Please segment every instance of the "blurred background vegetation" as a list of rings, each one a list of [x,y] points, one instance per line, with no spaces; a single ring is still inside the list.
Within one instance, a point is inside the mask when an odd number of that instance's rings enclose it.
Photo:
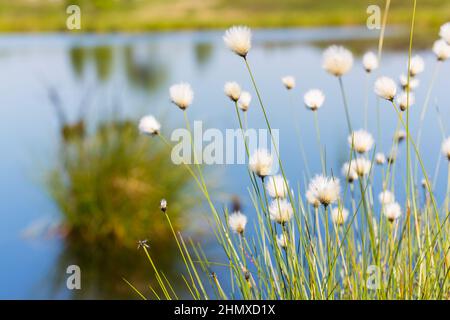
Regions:
[[[198,196],[190,190],[190,176],[184,167],[174,165],[170,159],[170,150],[158,139],[140,135],[137,129],[137,120],[120,120],[115,116],[93,125],[83,118],[68,123],[64,109],[64,103],[55,89],[49,89],[50,100],[53,104],[60,123],[60,141],[57,165],[49,174],[47,184],[50,193],[61,213],[61,221],[56,230],[63,239],[64,249],[58,259],[54,270],[48,276],[56,287],[50,289],[49,295],[58,294],[60,284],[65,282],[65,268],[75,262],[83,267],[84,289],[71,292],[71,298],[131,298],[130,289],[122,279],[123,277],[144,291],[154,280],[148,273],[148,261],[137,251],[138,241],[149,239],[148,244],[158,258],[159,264],[164,265],[168,276],[174,276],[177,269],[177,260],[172,253],[176,249],[173,237],[163,213],[159,209],[160,199],[167,199],[170,216],[175,228],[179,230],[188,228]],[[85,114],[88,103],[86,98],[81,106],[80,115]]]
[[[154,139],[139,135],[135,121],[111,121],[102,123],[90,134],[85,133],[85,122],[81,121],[71,125],[65,125],[62,129],[63,141],[61,145],[59,165],[51,174],[49,180],[51,192],[61,210],[64,217],[63,224],[64,232],[68,237],[89,246],[100,246],[106,243],[135,249],[138,240],[151,238],[153,243],[157,242],[166,243],[170,236],[169,227],[159,209],[159,203],[162,198],[167,199],[170,207],[170,214],[177,227],[181,228],[181,214],[188,213],[193,203],[193,193],[186,190],[190,180],[186,170],[180,166],[175,166],[170,159],[170,150]]]
[[[364,24],[367,17],[366,12],[368,5],[379,5],[383,10],[386,0],[270,0],[13,0],[0,0],[0,31],[66,31],[67,5],[74,4],[80,5],[82,12],[82,32],[141,31],[153,30],[221,28],[234,24],[246,24],[256,27],[318,26],[331,25],[347,25]],[[424,0],[418,2],[416,21],[423,27],[433,28],[450,19],[450,0]],[[389,20],[389,24],[404,24],[410,21],[412,1],[408,0],[392,0]]]

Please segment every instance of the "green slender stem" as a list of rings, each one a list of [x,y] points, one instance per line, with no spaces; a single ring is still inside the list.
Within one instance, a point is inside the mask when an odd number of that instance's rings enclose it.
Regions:
[[[321,161],[322,169],[323,174],[326,175],[326,167],[325,162],[322,145],[321,140],[319,123],[318,118],[317,111],[313,111],[314,117],[314,121],[316,130],[317,140],[319,151]]]
[[[343,101],[344,107],[349,133],[350,135],[353,131],[351,124],[349,110],[347,99],[344,88],[342,77],[338,77],[339,83],[340,88]]]

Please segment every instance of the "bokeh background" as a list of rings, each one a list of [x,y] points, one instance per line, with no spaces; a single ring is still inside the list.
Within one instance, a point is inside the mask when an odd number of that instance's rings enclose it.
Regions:
[[[148,284],[153,282],[151,268],[142,251],[137,250],[137,240],[148,239],[153,254],[161,268],[184,291],[179,275],[180,261],[170,233],[158,208],[160,198],[166,198],[177,228],[204,248],[211,260],[220,262],[223,257],[208,228],[208,211],[185,171],[170,162],[170,152],[158,141],[139,136],[135,128],[139,117],[151,112],[161,120],[165,135],[184,124],[182,114],[169,102],[168,87],[175,82],[189,81],[195,92],[195,101],[189,112],[191,120],[202,120],[204,128],[237,128],[233,107],[223,93],[223,83],[233,79],[254,95],[249,78],[240,60],[226,49],[222,40],[224,29],[234,24],[246,24],[254,29],[254,43],[249,58],[264,98],[273,127],[280,129],[280,150],[290,181],[302,191],[307,177],[321,170],[312,115],[302,105],[302,95],[306,90],[317,87],[324,91],[327,98],[319,118],[329,166],[337,173],[347,156],[345,119],[336,80],[321,70],[321,53],[329,44],[344,44],[355,54],[355,66],[344,81],[349,94],[351,114],[355,127],[363,127],[364,96],[374,79],[365,86],[361,57],[366,50],[377,50],[379,31],[365,28],[367,5],[378,4],[383,11],[386,1],[346,0],[278,0],[118,0],[114,1],[0,0],[0,231],[0,299],[28,299],[137,298],[122,277],[148,295]],[[438,196],[443,196],[445,180],[440,162],[439,148],[450,111],[448,84],[449,64],[443,64],[426,119],[422,150]],[[445,0],[418,0],[414,52],[424,57],[427,69],[420,77],[420,88],[416,93],[417,107],[423,103],[436,60],[430,49],[441,24],[450,20],[450,2]],[[392,0],[389,15],[381,69],[377,72],[397,79],[406,68],[412,0]],[[223,207],[238,201],[243,211],[252,217],[252,206],[247,191],[246,169],[244,165],[216,165],[206,167],[208,183],[214,191],[214,200]],[[377,139],[377,150],[388,152],[396,123],[394,111],[382,103],[377,111],[375,96],[370,96],[369,129]],[[83,289],[71,291],[66,288],[66,267],[72,264],[80,265]],[[81,7],[81,30],[68,31],[66,27],[66,7],[75,3]],[[254,101],[248,113],[248,123],[257,128],[265,128],[263,119]],[[279,79],[289,73],[297,78],[297,89],[288,94]],[[306,162],[301,153],[294,123],[300,126],[301,145],[306,152]],[[416,129],[420,110],[412,108],[412,127]],[[378,110],[383,123],[382,130],[377,130]],[[226,270],[214,268],[213,272],[226,276]],[[397,169],[399,180],[405,170]]]

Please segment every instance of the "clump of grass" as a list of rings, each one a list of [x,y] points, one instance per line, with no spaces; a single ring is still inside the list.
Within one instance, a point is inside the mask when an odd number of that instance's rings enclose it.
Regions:
[[[135,249],[138,240],[152,238],[152,243],[165,242],[171,234],[169,227],[157,207],[163,196],[171,203],[174,224],[178,229],[182,227],[182,215],[188,212],[194,201],[187,196],[193,193],[186,191],[190,181],[188,175],[183,169],[172,164],[170,160],[170,151],[162,147],[157,143],[150,143],[137,132],[135,123],[131,121],[111,121],[99,124],[92,134],[87,133],[79,134],[79,130],[72,130],[66,125],[62,130],[64,140],[61,145],[58,167],[51,172],[49,182],[51,193],[61,210],[64,225],[69,237],[87,245],[96,245],[106,242]]]

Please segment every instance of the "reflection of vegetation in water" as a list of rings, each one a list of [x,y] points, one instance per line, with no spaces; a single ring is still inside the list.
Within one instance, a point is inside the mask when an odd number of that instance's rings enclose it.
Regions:
[[[44,280],[49,282],[53,285],[49,294],[59,296],[69,294],[71,299],[128,299],[136,297],[122,278],[132,281],[142,292],[149,292],[148,285],[156,286],[156,279],[150,276],[148,262],[136,248],[123,248],[104,242],[93,246],[73,241],[67,241],[61,253],[51,274]],[[158,262],[165,266],[166,276],[177,280],[176,272],[180,269],[176,267],[173,253],[175,249],[172,239],[163,245],[151,245],[155,254],[158,258]],[[81,270],[81,290],[66,290],[66,284],[67,275],[66,270],[68,265],[78,265]],[[175,282],[176,287],[182,285]]]
[[[60,156],[60,166],[52,172],[50,183],[51,191],[63,214],[69,241],[75,241],[94,246],[107,242],[134,249],[138,240],[148,238],[163,242],[169,237],[169,229],[158,209],[160,198],[166,198],[171,205],[171,214],[175,224],[179,226],[181,213],[186,210],[187,202],[186,189],[188,181],[186,172],[183,168],[175,166],[170,162],[170,150],[159,148],[158,144],[139,138],[135,123],[123,121],[103,124],[92,134],[80,139],[70,139],[63,144]]]
[[[60,165],[50,174],[49,185],[51,193],[60,208],[63,219],[62,234],[66,236],[64,249],[58,259],[56,270],[51,276],[51,281],[54,285],[51,294],[65,292],[66,270],[67,266],[73,264],[80,266],[82,274],[82,290],[66,291],[73,298],[134,298],[127,284],[122,280],[123,276],[145,292],[150,284],[154,284],[155,279],[148,277],[148,264],[137,250],[137,241],[149,238],[152,249],[160,262],[165,265],[169,276],[177,270],[172,252],[173,242],[169,228],[158,207],[161,199],[166,198],[170,204],[171,216],[177,229],[183,228],[182,214],[187,212],[192,205],[192,193],[187,194],[188,177],[184,168],[173,165],[170,161],[170,150],[161,147],[155,142],[139,137],[135,123],[128,121],[115,121],[102,124],[91,134],[86,134],[84,130],[76,129],[85,121],[80,121],[75,125],[63,125],[61,131],[63,139],[60,155]]]
[[[69,50],[69,57],[73,71],[77,76],[81,76],[89,62],[93,63],[97,76],[99,80],[104,81],[108,80],[112,72],[113,66],[113,46],[99,46],[94,48],[82,47],[74,47]]]
[[[80,77],[83,73],[86,65],[86,62],[88,53],[86,49],[82,47],[72,47],[69,51],[69,58],[70,56],[71,65],[76,75]]]
[[[155,55],[151,53],[148,47],[140,46],[127,46],[124,52],[126,73],[130,81],[134,84],[145,89],[148,89],[155,92],[164,82],[167,77],[167,70],[165,65],[159,61],[157,61]]]
[[[112,70],[113,58],[113,48],[110,46],[101,46],[93,48],[93,56],[97,72],[97,75],[100,80],[104,81],[108,79],[110,75]]]
[[[214,47],[213,47],[211,43],[205,42],[199,42],[201,43],[197,43],[194,47],[195,56],[197,65],[201,67],[207,64],[211,59]]]

